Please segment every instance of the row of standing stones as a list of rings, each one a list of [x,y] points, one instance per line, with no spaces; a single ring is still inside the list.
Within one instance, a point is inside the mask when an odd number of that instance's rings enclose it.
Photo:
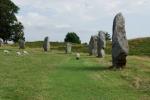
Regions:
[[[43,49],[46,53],[47,52],[50,50],[50,44],[49,37],[45,37],[44,40],[43,45]],[[18,42],[19,48],[20,49],[25,49],[25,40],[21,39],[20,38]],[[66,42],[66,47],[65,52],[69,54],[70,53],[71,53],[72,44],[68,42],[67,44]],[[0,48],[3,44],[3,41],[0,37]]]
[[[45,37],[44,41],[43,46],[44,51],[46,52],[50,50],[50,44],[49,37]],[[67,44],[66,42],[66,47],[65,51],[67,54],[71,53],[72,45],[72,44],[68,42]]]
[[[19,49],[25,49],[25,40],[21,39],[20,38],[18,42],[19,44]],[[3,41],[0,37],[0,47],[4,46],[3,45]]]
[[[120,13],[118,13],[115,17],[113,23],[113,27],[112,44],[112,68],[124,68],[126,64],[126,58],[128,54],[129,50],[128,41],[126,36],[125,25],[125,20],[122,14]],[[103,31],[99,31],[98,35],[91,36],[91,38],[89,44],[89,53],[90,55],[94,55],[98,57],[103,58],[105,55],[106,41],[105,36],[105,32]],[[45,37],[43,44],[43,48],[45,52],[49,51],[50,47],[49,37]],[[67,53],[71,53],[71,49],[72,45],[71,43],[67,43],[66,46],[65,52]],[[20,49],[24,49],[25,47],[25,40],[20,39],[19,42],[19,47]],[[1,38],[0,40],[0,45],[1,47],[3,42]]]
[[[115,17],[113,23],[113,27],[112,44],[112,67],[110,68],[124,68],[126,65],[126,58],[128,54],[129,50],[128,41],[126,36],[125,25],[125,20],[122,14],[120,13],[118,13]],[[106,47],[105,33],[104,31],[100,31],[98,34],[98,35],[91,36],[91,38],[89,44],[89,55],[92,55],[103,58],[105,55],[105,51],[104,51]]]
[[[49,51],[50,49],[50,44],[49,37],[45,37],[43,44],[43,48],[45,52]],[[67,54],[71,53],[72,44],[68,42],[66,45],[66,47],[65,51]]]
[[[104,50],[106,47],[105,33],[104,31],[100,31],[98,34],[98,35],[91,36],[91,38],[89,44],[89,55],[94,55],[98,57],[104,57],[105,55],[105,51]]]

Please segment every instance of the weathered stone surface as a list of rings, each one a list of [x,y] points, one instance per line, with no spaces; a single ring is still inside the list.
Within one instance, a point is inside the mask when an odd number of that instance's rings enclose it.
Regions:
[[[91,36],[89,43],[89,55],[93,55],[92,54],[93,43],[92,42],[93,36]]]
[[[92,35],[89,43],[89,55],[93,55],[97,56],[97,40],[98,36],[96,35],[93,36]]]
[[[97,49],[98,57],[104,57],[105,56],[105,52],[104,49],[106,48],[106,44],[105,33],[104,31],[99,31],[97,41]]]
[[[125,67],[126,63],[126,57],[128,54],[129,49],[128,45],[128,41],[126,37],[125,24],[125,20],[122,14],[120,13],[118,13],[115,17],[113,23],[113,29],[112,44],[112,59],[113,67],[120,68],[121,68]]]
[[[19,39],[18,43],[19,41],[19,49],[25,49],[25,40],[21,39]]]
[[[45,37],[44,40],[43,44],[43,48],[45,52],[49,51],[50,48],[49,37]]]
[[[0,37],[0,48],[3,44],[3,41]]]
[[[65,48],[66,53],[71,53],[72,48],[72,44],[68,42],[66,44],[66,50]]]

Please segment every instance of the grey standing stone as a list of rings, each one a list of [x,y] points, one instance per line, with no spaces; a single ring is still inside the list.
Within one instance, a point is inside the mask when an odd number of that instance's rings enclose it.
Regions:
[[[98,36],[96,35],[93,36],[92,35],[89,43],[89,55],[93,55],[97,56],[97,40]]]
[[[19,39],[18,43],[19,41],[19,49],[25,49],[25,40],[21,39]]]
[[[89,43],[89,55],[92,55],[92,46],[93,48],[92,42],[93,36],[91,36]]]
[[[105,50],[104,49],[106,48],[106,44],[105,33],[104,31],[99,31],[98,36],[97,43],[97,47],[98,57],[102,57],[101,58],[105,56]]]
[[[49,51],[50,48],[49,37],[45,37],[44,40],[43,44],[43,48],[45,52]]]
[[[66,50],[65,50],[67,54],[73,52],[71,51],[72,49],[72,44],[68,42],[66,44]]]
[[[3,41],[0,37],[0,47],[2,47],[3,43]]]
[[[126,35],[125,26],[125,20],[122,14],[120,13],[118,13],[115,17],[113,23],[113,29],[112,44],[112,61],[113,67],[120,68],[121,68],[125,67],[126,63],[126,56],[127,56],[129,51],[128,42]]]

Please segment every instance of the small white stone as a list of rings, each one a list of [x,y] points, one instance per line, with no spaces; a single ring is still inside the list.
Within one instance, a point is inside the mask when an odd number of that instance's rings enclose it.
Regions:
[[[8,50],[4,50],[4,53],[9,54],[10,52]]]
[[[24,54],[28,55],[29,53],[27,51],[23,51]]]
[[[80,57],[80,53],[76,53],[76,59],[79,59]]]
[[[16,52],[18,56],[21,56],[21,52]]]

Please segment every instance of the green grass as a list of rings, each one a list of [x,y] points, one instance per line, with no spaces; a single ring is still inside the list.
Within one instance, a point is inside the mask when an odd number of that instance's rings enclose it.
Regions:
[[[128,54],[133,55],[141,55],[150,56],[150,37],[146,37],[148,38],[140,38],[134,39],[129,41],[130,53]]]
[[[86,44],[78,44],[72,43],[72,51],[75,52],[79,52],[88,53],[89,52],[88,45]],[[66,43],[62,42],[50,42],[50,46],[51,50],[59,50],[64,51],[66,47]],[[26,47],[29,48],[42,48],[43,44],[43,41],[36,41],[34,42],[26,42]],[[18,44],[17,42],[16,44],[8,45],[9,46],[15,47],[19,45]]]
[[[102,59],[90,56],[85,53],[81,54],[81,60],[75,60],[75,54],[64,54],[64,52],[58,51],[53,51],[46,53],[42,51],[43,50],[38,48],[34,49],[27,48],[26,50],[31,54],[29,55],[21,56],[17,56],[15,52],[20,51],[16,48],[8,47],[4,47],[0,49],[0,100],[149,100],[150,96],[150,57],[129,56],[128,59],[127,68],[123,70],[108,70],[108,67],[111,66],[111,56],[107,55],[106,57]],[[12,52],[8,55],[3,53],[3,49],[7,49]]]
[[[146,56],[150,56],[150,37],[145,37],[147,38],[141,38],[133,39],[128,41],[129,45],[129,55],[133,55]],[[112,45],[110,41],[108,41],[107,44],[106,48],[106,52],[107,54],[111,54],[111,51]]]

